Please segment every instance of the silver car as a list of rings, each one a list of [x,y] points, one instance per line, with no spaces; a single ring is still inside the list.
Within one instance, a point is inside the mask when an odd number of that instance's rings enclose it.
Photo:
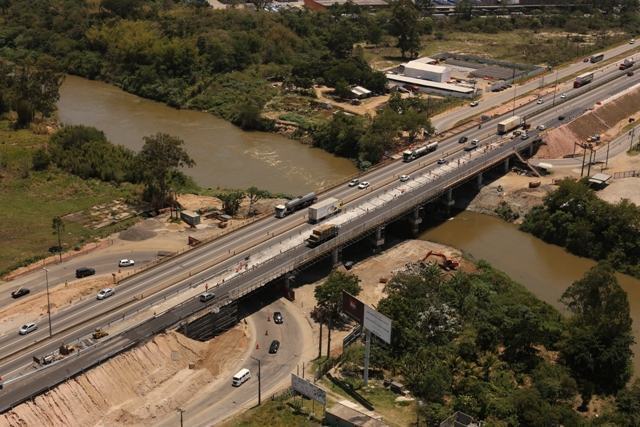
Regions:
[[[38,328],[37,327],[36,323],[31,322],[24,325],[19,329],[19,334],[21,335],[25,335],[30,333],[36,330]]]
[[[114,295],[114,290],[111,288],[105,288],[103,289],[102,289],[98,292],[97,297],[98,300],[102,300]]]

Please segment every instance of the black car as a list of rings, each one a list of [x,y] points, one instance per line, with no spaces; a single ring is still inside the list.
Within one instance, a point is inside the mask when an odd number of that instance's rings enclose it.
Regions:
[[[281,343],[277,340],[273,340],[270,345],[269,349],[269,353],[272,354],[276,354],[279,348],[280,344]]]
[[[27,288],[21,287],[16,290],[10,293],[13,298],[18,298],[25,295],[30,293],[30,290]]]
[[[468,138],[465,136],[461,136],[458,141],[458,143],[463,143],[467,142]]]
[[[565,119],[565,116],[564,115],[560,115],[559,117],[558,115],[558,120],[561,121]]]
[[[95,269],[86,267],[84,267],[76,269],[76,278],[81,278],[93,275],[95,274]]]
[[[281,313],[279,312],[274,312],[273,316],[274,322],[274,323],[278,324],[282,324],[283,322],[283,317]]]

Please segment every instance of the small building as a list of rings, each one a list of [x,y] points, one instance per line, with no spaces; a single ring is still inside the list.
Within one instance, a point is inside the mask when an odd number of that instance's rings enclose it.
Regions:
[[[408,77],[416,78],[426,80],[443,83],[450,80],[450,70],[446,67],[423,62],[420,60],[414,60],[400,66],[400,73]]]
[[[597,188],[601,188],[605,187],[608,183],[608,181],[612,178],[611,175],[606,174],[602,173],[598,173],[589,178],[589,183],[594,185],[593,186]]]
[[[407,76],[398,74],[387,73],[386,76],[390,83],[393,85],[402,87],[407,85],[418,88],[422,92],[437,95],[465,98],[472,98],[476,93],[476,89],[468,87],[446,83],[436,82]]]
[[[371,96],[372,92],[369,90],[363,87],[359,86],[355,86],[350,89],[350,92],[358,99],[362,99]]]
[[[194,227],[199,224],[200,224],[200,214],[197,213],[192,211],[187,210],[184,210],[180,211],[180,218],[185,222],[191,226]]]

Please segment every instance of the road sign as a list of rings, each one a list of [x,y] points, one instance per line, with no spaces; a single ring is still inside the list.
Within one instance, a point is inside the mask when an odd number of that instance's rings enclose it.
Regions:
[[[342,307],[342,311],[348,315],[361,324],[363,323],[364,319],[364,308],[365,304],[361,301],[356,298],[345,291],[343,291]]]
[[[292,373],[291,376],[291,382],[293,390],[299,393],[324,405],[326,405],[326,392],[312,383]]]
[[[364,328],[370,331],[389,345],[391,342],[391,328],[392,320],[365,304],[364,309],[364,320],[363,324]]]

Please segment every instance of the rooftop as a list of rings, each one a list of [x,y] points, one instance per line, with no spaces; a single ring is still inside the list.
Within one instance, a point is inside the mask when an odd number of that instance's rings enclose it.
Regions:
[[[402,65],[405,67],[427,71],[438,73],[444,73],[447,69],[446,67],[437,65],[433,65],[423,62],[420,60],[414,60]]]
[[[474,89],[472,88],[446,83],[435,82],[422,79],[414,78],[396,74],[387,73],[386,76],[388,80],[416,85],[416,86],[429,87],[437,89],[454,92],[469,94],[473,93]]]

